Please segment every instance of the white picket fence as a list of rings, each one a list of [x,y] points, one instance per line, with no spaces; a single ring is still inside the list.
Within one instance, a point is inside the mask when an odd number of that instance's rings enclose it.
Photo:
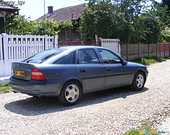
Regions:
[[[58,46],[58,36],[52,37],[44,35],[46,36],[25,35],[11,35],[3,34],[1,35],[0,36],[0,76],[9,76],[11,73],[11,63],[13,62],[20,61],[37,53],[47,49],[53,48],[57,48]]]
[[[101,43],[101,46],[109,49],[119,54],[121,54],[120,40],[118,39],[100,39]]]
[[[2,61],[3,57],[3,51],[2,48],[3,50],[2,45],[2,35],[0,35],[0,63]]]

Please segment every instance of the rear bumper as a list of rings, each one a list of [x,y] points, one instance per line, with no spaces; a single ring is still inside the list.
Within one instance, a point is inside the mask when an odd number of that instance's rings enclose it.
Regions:
[[[51,82],[45,81],[29,81],[21,80],[13,78],[10,78],[10,83],[12,88],[14,92],[17,92],[27,94],[33,96],[58,96],[60,93],[61,88],[59,84]]]

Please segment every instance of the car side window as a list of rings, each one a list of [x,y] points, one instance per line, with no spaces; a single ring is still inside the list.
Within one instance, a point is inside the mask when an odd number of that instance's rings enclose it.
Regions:
[[[75,64],[75,52],[73,52],[59,59],[55,62],[53,63],[56,64]]]
[[[78,51],[78,60],[79,64],[98,64],[99,62],[99,60],[94,50],[92,49],[82,49]]]
[[[108,50],[102,49],[98,49],[99,55],[100,55],[103,62],[104,63],[109,64],[120,63],[121,62],[119,57],[115,55],[115,54]]]

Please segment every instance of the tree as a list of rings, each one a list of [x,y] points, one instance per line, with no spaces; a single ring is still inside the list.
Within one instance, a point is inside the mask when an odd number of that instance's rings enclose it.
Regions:
[[[108,0],[104,0],[102,1],[98,1],[95,3],[90,5],[85,11],[81,19],[81,31],[86,34],[83,34],[85,39],[94,39],[95,35],[98,35],[99,37],[106,38],[118,38],[123,42],[139,43],[137,42],[153,43],[158,42],[160,35],[161,22],[162,21],[158,15],[163,16],[162,11],[159,14],[155,8],[154,7],[155,15],[154,17],[153,13],[149,14],[153,11],[148,6],[148,2],[146,5],[146,0],[116,0],[112,1]],[[151,2],[152,7],[155,3],[151,1]]]
[[[9,31],[5,29],[8,29],[9,24],[12,22],[13,22],[13,20],[18,12],[17,13],[18,7],[18,6],[22,6],[25,2],[20,0],[17,1],[19,2],[11,1],[0,0],[1,7],[2,6],[8,6],[14,9],[15,10],[11,10],[11,14],[10,12],[5,12],[3,16],[4,17],[0,19],[0,33],[6,32]]]
[[[16,34],[30,34],[34,31],[33,30],[36,26],[35,22],[31,21],[29,21],[23,16],[16,16],[12,19],[13,20],[9,22],[7,26],[7,33]]]
[[[170,1],[168,0],[162,0],[162,4],[164,8],[165,6],[167,9],[167,15],[170,16]]]
[[[168,6],[170,9],[170,1],[168,0],[162,0],[162,4]]]
[[[36,23],[35,28],[33,28],[32,34],[35,35],[48,35],[52,36],[56,35],[59,31],[59,24],[60,26],[59,22],[51,20],[47,20],[39,22],[34,22]]]
[[[114,18],[115,20],[113,13],[114,15],[113,8],[114,8],[110,2],[106,1],[107,2],[103,1],[105,2],[99,2],[98,4],[90,5],[84,12],[81,18],[81,23],[80,28],[83,33],[85,33],[84,38],[90,40],[95,38],[95,35],[98,35],[100,37],[104,37],[102,38],[108,37],[112,37],[112,32],[115,23],[114,22]]]
[[[31,21],[26,18],[23,16],[18,15],[13,18],[13,21],[9,22],[8,26],[7,27],[7,33],[14,34],[24,35],[28,34],[35,35],[48,35],[53,36],[60,32],[68,29],[72,29],[74,28],[72,22],[67,21],[65,22],[60,22],[53,20],[36,21]]]

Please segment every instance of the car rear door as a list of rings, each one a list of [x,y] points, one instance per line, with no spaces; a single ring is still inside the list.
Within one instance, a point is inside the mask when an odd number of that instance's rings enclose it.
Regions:
[[[104,74],[105,72],[105,79],[104,84],[105,88],[109,88],[121,86],[126,85],[127,81],[127,77],[126,79],[125,74],[126,74],[120,58],[115,54],[111,51],[106,49],[103,49],[99,48],[97,52],[98,52],[100,58],[101,58],[103,65],[105,69]]]
[[[78,62],[77,67],[80,77],[81,78],[85,94],[86,93],[96,91],[98,91],[102,89],[104,89],[104,73],[105,67],[104,69],[103,64],[101,64],[97,55],[94,49],[89,48],[87,49],[79,49],[77,53]]]

